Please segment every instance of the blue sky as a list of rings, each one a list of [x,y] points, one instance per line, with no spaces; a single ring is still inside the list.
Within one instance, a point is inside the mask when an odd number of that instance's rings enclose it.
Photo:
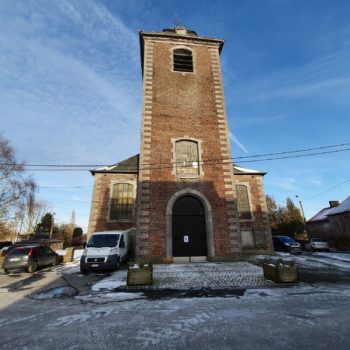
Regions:
[[[337,144],[350,142],[350,1],[257,0],[233,1],[106,1],[71,0],[43,1],[26,1],[2,0],[0,6],[0,132],[12,141],[19,160],[24,160],[29,164],[111,164],[138,153],[141,110],[141,81],[138,30],[155,31],[174,26],[174,21],[193,29],[200,35],[223,38],[225,45],[221,55],[228,120],[232,136],[232,152],[235,157]],[[307,219],[332,199],[344,200],[350,193],[350,181],[326,193],[320,194],[350,178],[349,152],[314,157],[240,164],[247,167],[267,171],[264,190],[281,203],[289,196],[299,195],[303,201]],[[68,222],[73,208],[76,212],[77,223],[87,228],[93,181],[93,177],[86,171],[74,172],[32,172],[39,186],[37,196],[49,202],[58,220]]]

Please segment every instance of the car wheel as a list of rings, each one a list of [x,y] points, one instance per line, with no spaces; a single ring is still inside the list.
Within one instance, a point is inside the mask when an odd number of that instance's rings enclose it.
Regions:
[[[10,271],[8,269],[4,269],[4,273],[7,274],[9,274]]]
[[[34,273],[38,268],[38,262],[36,261],[32,261],[29,265],[27,269],[29,273]]]

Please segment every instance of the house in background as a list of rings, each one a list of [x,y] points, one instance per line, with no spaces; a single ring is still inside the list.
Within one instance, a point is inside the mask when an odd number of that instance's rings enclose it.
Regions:
[[[350,250],[350,195],[343,202],[333,201],[329,202],[330,206],[321,210],[317,214],[307,221],[307,229],[309,238],[324,238],[329,242],[331,246],[339,250]]]
[[[271,235],[263,186],[263,172],[233,166],[222,83],[220,55],[224,42],[220,39],[198,36],[196,32],[179,26],[172,29],[165,29],[161,32],[140,32],[141,64],[143,83],[143,99],[140,153],[112,166],[91,170],[95,178],[88,233],[98,231],[137,227],[135,251],[136,259],[157,262],[198,261],[219,261],[236,260],[247,254],[268,253],[273,251]]]

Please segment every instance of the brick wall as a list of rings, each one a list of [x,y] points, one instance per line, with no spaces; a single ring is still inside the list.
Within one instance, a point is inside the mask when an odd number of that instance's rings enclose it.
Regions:
[[[108,215],[110,195],[110,190],[113,183],[119,182],[130,181],[135,187],[135,192],[136,194],[137,179],[137,175],[133,174],[123,174],[101,173],[95,173],[94,186],[89,222],[88,235],[94,232],[123,229],[127,229],[135,227],[136,217],[136,204],[134,210],[134,217],[132,222],[123,222],[109,221]],[[135,199],[135,205],[136,203],[136,197]]]
[[[269,220],[267,210],[266,200],[263,188],[263,176],[259,175],[246,175],[240,174],[235,176],[235,183],[238,184],[246,185],[248,189],[248,193],[251,210],[253,216],[251,220],[241,220],[240,225],[241,231],[250,230],[252,231],[254,240],[254,246],[244,249],[251,252],[258,250],[273,250]]]

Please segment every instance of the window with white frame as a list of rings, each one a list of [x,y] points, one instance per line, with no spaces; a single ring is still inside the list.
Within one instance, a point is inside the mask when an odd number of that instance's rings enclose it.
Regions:
[[[114,221],[123,220],[132,220],[133,214],[134,192],[134,187],[132,184],[124,183],[115,183],[112,187],[110,202],[110,212],[109,219]]]
[[[252,215],[249,201],[248,188],[247,186],[243,185],[238,185],[236,186],[237,190],[238,204],[239,218],[242,220],[250,220],[252,219]]]
[[[185,72],[193,72],[193,59],[192,52],[191,50],[183,49],[175,49],[173,52],[173,69],[174,71]]]
[[[180,140],[175,142],[176,167],[176,174],[182,176],[196,176],[200,174],[199,161],[199,157],[198,144],[196,141],[186,140]]]

